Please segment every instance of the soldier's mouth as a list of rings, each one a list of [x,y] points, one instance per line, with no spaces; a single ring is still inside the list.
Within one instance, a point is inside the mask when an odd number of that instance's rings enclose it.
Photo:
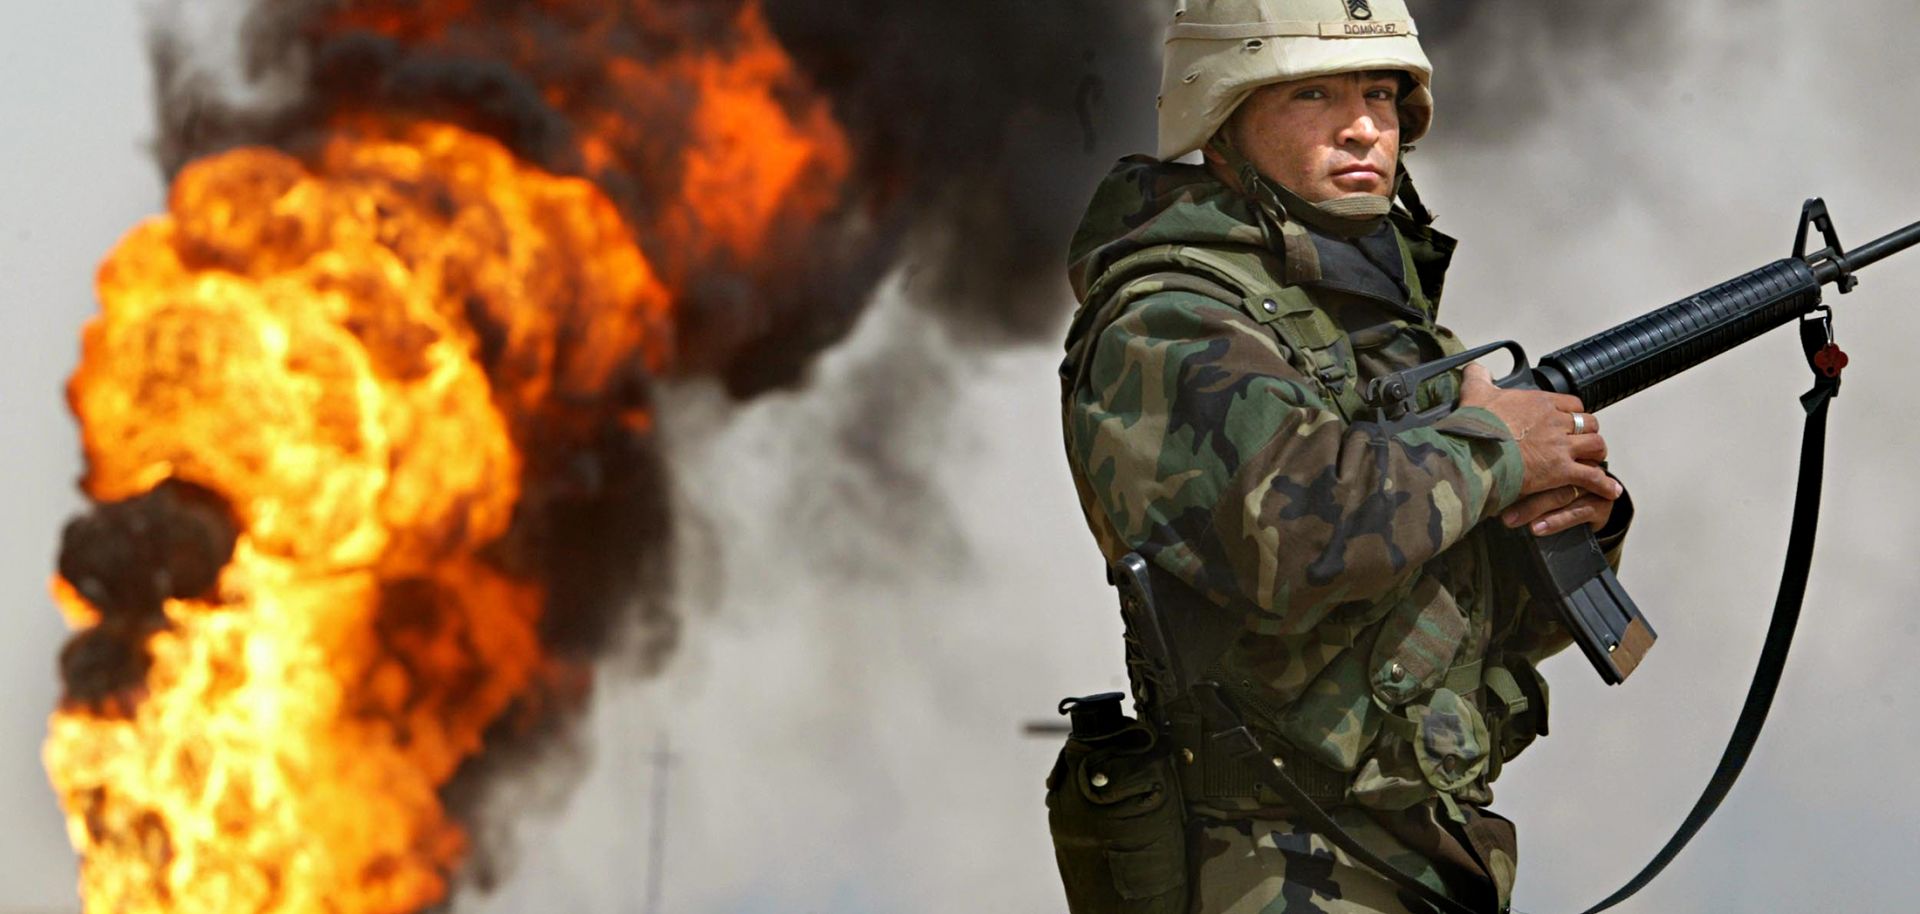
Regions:
[[[1370,165],[1362,165],[1350,166],[1334,171],[1328,179],[1334,187],[1344,191],[1364,193],[1378,192],[1385,187],[1386,181],[1384,173]]]

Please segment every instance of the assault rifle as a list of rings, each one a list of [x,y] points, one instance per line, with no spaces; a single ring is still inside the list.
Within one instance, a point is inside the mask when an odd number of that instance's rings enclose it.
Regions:
[[[1422,382],[1503,350],[1514,358],[1514,371],[1494,383],[1503,388],[1548,391],[1580,397],[1588,411],[1595,412],[1707,361],[1786,323],[1799,320],[1810,365],[1828,383],[1807,395],[1820,401],[1804,403],[1823,433],[1825,401],[1834,394],[1846,357],[1833,343],[1830,311],[1822,302],[1823,286],[1833,282],[1843,294],[1855,288],[1855,271],[1920,243],[1918,222],[1850,251],[1843,249],[1822,199],[1805,202],[1791,255],[1561,349],[1530,365],[1522,348],[1513,341],[1498,341],[1373,380],[1364,393],[1389,428],[1430,423],[1454,409],[1452,403],[1417,413],[1414,396]],[[1654,642],[1656,634],[1606,563],[1589,527],[1584,525],[1544,538],[1516,532],[1531,560],[1532,592],[1553,599],[1575,641],[1608,685],[1625,681]],[[1826,246],[1810,254],[1806,252],[1809,225],[1819,230]],[[1796,504],[1796,527],[1806,527],[1804,552],[1811,553],[1811,515],[1802,523]],[[1808,467],[1802,462],[1802,491],[1808,489]],[[1812,486],[1817,507],[1818,470],[1814,467]]]

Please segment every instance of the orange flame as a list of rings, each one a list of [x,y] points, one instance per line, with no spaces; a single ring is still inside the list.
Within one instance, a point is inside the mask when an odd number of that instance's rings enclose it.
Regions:
[[[652,263],[696,270],[717,249],[745,260],[781,220],[815,218],[833,204],[846,168],[846,143],[821,103],[779,104],[769,88],[791,78],[791,65],[749,3],[729,49],[679,61],[701,88],[682,157],[683,193],[661,212],[665,250],[644,255],[633,230],[594,181],[539,171],[492,140],[445,123],[346,116],[309,160],[251,147],[200,160],[179,173],[165,214],[134,228],[99,269],[100,315],[89,326],[68,397],[83,427],[87,494],[100,501],[134,497],[173,477],[206,486],[231,502],[242,533],[212,598],[168,601],[143,691],[122,715],[69,705],[54,714],[44,756],[82,863],[82,894],[89,912],[409,912],[442,900],[466,842],[437,793],[520,694],[565,671],[538,640],[545,586],[504,569],[491,553],[514,520],[531,431],[636,362],[652,373],[671,370],[674,287]],[[597,172],[646,139],[643,126],[608,121],[582,134],[582,156]],[[57,582],[54,596],[77,629],[100,621],[75,589]],[[608,79],[627,88],[658,73],[615,60]],[[645,430],[647,414],[628,406],[620,420]]]

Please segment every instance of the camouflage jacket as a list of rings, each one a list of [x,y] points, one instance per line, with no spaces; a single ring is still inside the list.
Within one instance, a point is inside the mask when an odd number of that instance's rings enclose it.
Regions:
[[[1107,561],[1134,550],[1195,596],[1177,639],[1202,648],[1187,663],[1232,689],[1255,726],[1334,774],[1341,784],[1330,800],[1396,811],[1438,798],[1459,817],[1453,800],[1485,805],[1500,764],[1545,730],[1545,688],[1534,665],[1569,642],[1549,612],[1532,604],[1486,521],[1518,498],[1523,470],[1518,450],[1502,420],[1480,408],[1459,409],[1435,423],[1388,433],[1353,394],[1367,379],[1462,348],[1433,318],[1452,241],[1396,211],[1392,228],[1357,244],[1330,240],[1291,220],[1265,233],[1251,204],[1201,168],[1138,157],[1123,160],[1101,185],[1073,242],[1070,276],[1081,305],[1071,326],[1061,375],[1067,455],[1088,522]],[[1400,285],[1398,296],[1345,281],[1336,261],[1359,250]],[[1421,408],[1458,399],[1458,377],[1441,377],[1421,392]],[[1618,535],[1603,543],[1617,556]]]

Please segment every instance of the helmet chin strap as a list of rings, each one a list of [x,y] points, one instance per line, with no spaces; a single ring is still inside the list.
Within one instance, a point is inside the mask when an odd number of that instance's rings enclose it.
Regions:
[[[1313,204],[1322,212],[1338,218],[1356,220],[1372,220],[1386,215],[1391,210],[1391,202],[1387,197],[1374,194],[1358,193]]]
[[[1392,197],[1372,194],[1354,194],[1317,203],[1308,201],[1278,182],[1270,180],[1260,173],[1251,160],[1240,152],[1223,130],[1216,131],[1206,147],[1219,155],[1228,169],[1238,180],[1241,192],[1256,204],[1257,208],[1277,225],[1291,218],[1328,234],[1349,238],[1364,236],[1376,231],[1391,209]],[[1406,174],[1403,166],[1396,169],[1394,191],[1399,191]]]

